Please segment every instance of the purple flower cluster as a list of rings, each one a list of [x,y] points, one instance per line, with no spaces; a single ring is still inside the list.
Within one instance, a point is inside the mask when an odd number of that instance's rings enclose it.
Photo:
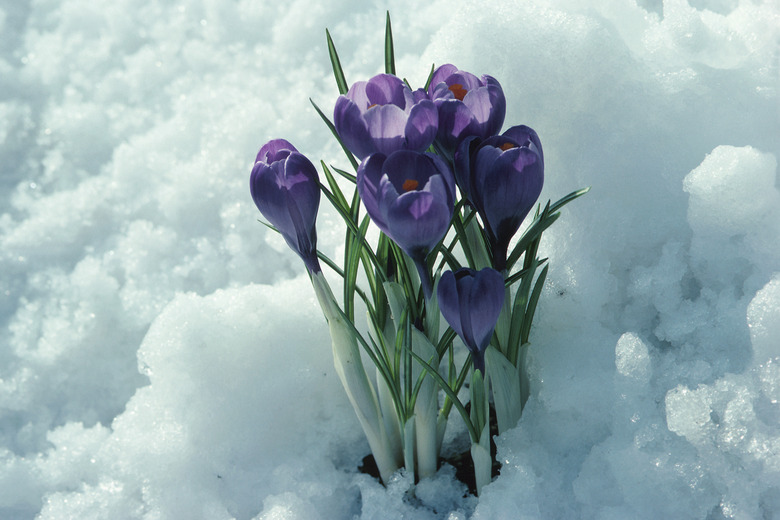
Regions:
[[[343,144],[362,161],[357,169],[357,189],[369,216],[417,265],[426,297],[431,298],[432,286],[425,260],[448,232],[456,200],[455,186],[480,216],[491,248],[494,269],[505,270],[508,244],[540,195],[544,177],[542,145],[535,131],[525,126],[513,126],[498,136],[504,121],[507,103],[498,80],[486,74],[480,78],[447,63],[434,71],[428,89],[413,90],[397,76],[382,73],[366,81],[359,81],[336,100],[333,123]],[[321,270],[317,259],[315,221],[321,192],[313,163],[283,139],[269,141],[260,149],[250,179],[251,196],[264,216],[275,226],[312,272]],[[444,316],[472,350],[479,365],[496,320],[503,300],[503,285],[499,272],[483,272],[444,273],[438,294]],[[464,315],[465,308],[473,308],[470,320]]]

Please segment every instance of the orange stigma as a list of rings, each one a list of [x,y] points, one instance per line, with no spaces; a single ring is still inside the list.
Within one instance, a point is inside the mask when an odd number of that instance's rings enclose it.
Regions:
[[[464,89],[462,84],[455,83],[449,86],[449,90],[452,92],[456,99],[462,101],[468,92],[468,90]]]
[[[404,192],[408,192],[414,190],[416,190],[419,184],[418,180],[408,179],[403,182],[402,188]]]
[[[501,145],[498,147],[503,151],[505,151],[516,147],[516,145],[512,143],[508,142]]]
[[[370,109],[379,105],[376,103],[372,104],[366,109]]]

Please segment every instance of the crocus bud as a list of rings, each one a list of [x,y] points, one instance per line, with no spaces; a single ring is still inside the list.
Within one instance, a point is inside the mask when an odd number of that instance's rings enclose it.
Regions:
[[[470,136],[476,136],[484,139],[498,133],[503,125],[506,109],[506,101],[502,88],[496,79],[488,75],[478,78],[472,74],[458,69],[454,65],[446,64],[437,68],[432,77],[428,90],[429,97],[433,100],[437,108],[439,119],[436,141],[440,150],[451,158],[461,141]]]
[[[443,316],[471,352],[474,368],[484,373],[484,353],[490,341],[504,302],[505,294],[503,276],[496,270],[487,267],[479,271],[468,268],[462,268],[454,272],[448,271],[443,274],[439,282],[437,292],[439,308]]]
[[[311,162],[286,140],[274,139],[262,146],[258,153],[250,178],[250,189],[253,200],[264,217],[280,232],[287,243],[303,260],[310,272],[315,273],[321,271],[317,256],[315,223],[320,199],[320,191],[316,169]]]
[[[544,180],[544,163],[542,145],[535,131],[527,126],[519,125],[509,129],[500,136],[494,136],[484,140],[474,137],[468,138],[461,143],[455,155],[454,162],[456,179],[461,190],[482,217],[493,251],[494,267],[502,271],[505,267],[508,244],[540,195]]]
[[[427,97],[423,91],[414,92],[398,77],[387,74],[380,74],[367,81],[356,82],[345,95],[339,97],[334,108],[334,125],[344,145],[361,160],[373,153],[382,153],[387,155],[399,150],[425,151],[433,143],[438,125],[437,111],[435,105]]]
[[[428,254],[446,234],[454,211],[455,183],[449,168],[437,155],[403,150],[386,156],[380,153],[372,155],[363,161],[357,170],[357,187],[366,210],[374,223],[403,250],[410,256],[421,269]],[[426,297],[430,295],[430,281],[421,270]]]

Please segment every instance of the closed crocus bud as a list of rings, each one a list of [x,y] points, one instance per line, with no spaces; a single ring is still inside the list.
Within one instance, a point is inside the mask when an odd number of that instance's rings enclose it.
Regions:
[[[403,150],[386,156],[380,153],[372,155],[363,161],[357,170],[357,187],[366,210],[374,223],[414,260],[419,269],[423,269],[426,257],[447,232],[454,211],[455,183],[449,167],[436,155]],[[422,283],[427,297],[431,295],[430,281],[427,275],[421,270]]]
[[[361,160],[373,153],[382,153],[387,155],[399,150],[426,151],[435,139],[438,125],[437,107],[427,97],[423,91],[414,92],[398,77],[387,74],[380,74],[367,81],[356,82],[345,95],[339,97],[334,108],[334,125],[344,145]]]
[[[316,169],[311,162],[286,140],[276,139],[268,142],[259,150],[250,178],[250,189],[253,200],[262,214],[282,235],[287,243],[303,260],[306,266],[313,274],[321,271],[317,256],[315,223],[320,199],[320,191]]]
[[[503,276],[496,270],[487,267],[479,271],[468,268],[462,268],[454,272],[448,271],[443,274],[439,282],[437,292],[439,308],[443,316],[471,352],[474,369],[484,372],[484,353],[490,341],[504,302],[505,294]]]
[[[474,137],[464,140],[456,151],[454,162],[456,179],[461,190],[482,217],[493,251],[494,268],[501,270],[505,269],[508,244],[540,195],[544,180],[544,164],[542,146],[535,130],[520,124],[509,129],[500,136],[494,136],[484,140]]]
[[[506,109],[506,101],[502,88],[496,79],[488,75],[478,78],[471,73],[459,70],[454,65],[446,64],[437,68],[432,77],[428,90],[429,97],[433,100],[437,108],[439,119],[436,141],[440,150],[451,158],[461,141],[470,136],[476,136],[484,139],[498,133],[503,125]]]

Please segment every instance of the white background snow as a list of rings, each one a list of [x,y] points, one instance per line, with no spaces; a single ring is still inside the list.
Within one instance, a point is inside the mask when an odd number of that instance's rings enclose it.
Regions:
[[[780,7],[775,0],[533,0],[490,2],[414,1],[0,0],[0,518],[5,519],[467,519],[780,519],[780,193],[776,162],[780,154]],[[465,497],[450,465],[409,493],[410,480],[401,474],[386,488],[355,469],[368,449],[332,367],[327,329],[299,259],[261,224],[247,187],[255,152],[268,138],[285,137],[313,160],[347,166],[340,151],[308,102],[309,96],[330,113],[336,96],[323,31],[331,29],[349,82],[381,72],[385,9],[392,11],[399,74],[420,86],[434,62],[494,76],[504,85],[508,107],[506,126],[525,123],[539,131],[547,162],[543,202],[588,185],[592,191],[569,206],[541,244],[552,265],[531,337],[533,393],[519,426],[498,439],[502,473],[478,499]],[[337,218],[324,202],[318,225],[321,249],[335,256],[343,236]]]

